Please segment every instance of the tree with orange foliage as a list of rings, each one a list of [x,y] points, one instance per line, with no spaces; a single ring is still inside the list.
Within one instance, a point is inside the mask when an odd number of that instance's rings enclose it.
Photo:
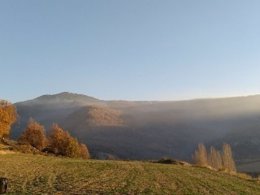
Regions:
[[[49,138],[49,148],[54,154],[59,155],[70,157],[74,157],[72,158],[78,157],[85,158],[89,158],[89,153],[87,148],[84,144],[80,144],[77,139],[73,138],[69,133],[65,131],[60,127],[56,124],[53,124]]]
[[[86,145],[84,144],[80,144],[80,149],[81,157],[85,159],[88,159],[90,156],[89,151]]]
[[[32,119],[29,119],[27,126],[25,130],[22,134],[20,138],[19,137],[19,142],[29,144],[34,147],[41,151],[41,150],[45,148],[47,144],[47,140],[46,138],[45,131],[44,127],[31,118]]]
[[[58,126],[57,124],[53,124],[52,126],[50,135],[48,139],[49,141],[49,147],[51,151],[55,154],[59,155],[63,155],[64,147],[65,143],[64,142],[65,133],[63,129]]]
[[[6,101],[0,101],[0,138],[7,137],[9,136],[10,131],[12,124],[16,121],[17,117],[17,114],[15,106],[10,103]]]

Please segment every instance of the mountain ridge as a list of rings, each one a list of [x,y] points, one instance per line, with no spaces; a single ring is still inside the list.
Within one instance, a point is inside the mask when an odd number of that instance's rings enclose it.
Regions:
[[[185,99],[167,100],[136,100],[118,99],[111,99],[109,100],[101,99],[91,96],[82,93],[78,93],[63,91],[65,92],[61,92],[52,94],[47,94],[39,96],[36,97],[28,100],[20,101],[15,102],[15,104],[40,99],[52,97],[81,97],[88,98],[93,100],[111,102],[115,102],[113,101],[120,102],[148,102],[153,103],[153,102],[157,103],[164,102],[178,102],[195,101],[214,100],[228,99],[245,98],[260,97],[260,94],[245,95],[231,96],[210,97],[205,97],[199,98],[201,97],[195,98]]]
[[[199,99],[176,101],[111,101],[101,100],[88,96],[69,93],[66,92],[53,95],[41,96],[37,98],[29,101],[15,104],[17,108],[20,119],[19,124],[13,130],[14,137],[18,137],[21,133],[30,117],[34,118],[45,126],[47,131],[53,122],[58,123],[81,141],[87,144],[96,157],[100,153],[106,153],[124,159],[158,159],[164,156],[168,156],[185,160],[191,160],[191,156],[198,143],[202,142],[208,145],[213,145],[217,147],[224,142],[230,143],[234,150],[234,155],[237,161],[249,158],[256,159],[260,159],[260,154],[257,149],[260,148],[260,133],[258,133],[260,129],[260,95],[209,99]],[[98,108],[93,116],[89,114],[88,109],[92,108]],[[251,132],[252,135],[248,136],[246,132]],[[91,119],[95,125],[90,125]],[[120,116],[116,114],[120,112]]]

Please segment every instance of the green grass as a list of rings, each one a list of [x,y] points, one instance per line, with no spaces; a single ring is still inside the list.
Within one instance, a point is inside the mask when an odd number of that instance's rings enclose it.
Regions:
[[[212,171],[205,168],[192,167],[177,165],[169,165],[144,162],[105,161],[89,160],[83,160],[24,154],[6,154],[0,156],[0,177],[5,177],[9,178],[9,194],[95,194],[189,194],[248,194],[256,195],[260,193],[260,184],[256,181],[244,179],[221,172]]]

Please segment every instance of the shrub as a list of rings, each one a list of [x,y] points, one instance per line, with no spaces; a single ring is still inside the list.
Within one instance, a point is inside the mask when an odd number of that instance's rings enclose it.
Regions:
[[[89,151],[86,145],[84,144],[80,144],[80,149],[81,157],[85,159],[91,158],[90,157]]]
[[[27,126],[25,130],[22,134],[20,138],[17,140],[21,143],[28,144],[36,148],[41,151],[47,145],[47,141],[45,133],[45,130],[43,126],[38,123],[34,120],[33,119],[29,119]]]
[[[80,144],[76,138],[72,137],[69,133],[65,131],[60,127],[56,124],[53,124],[49,138],[49,148],[54,154],[59,155],[76,158],[78,157],[83,158],[89,158],[89,153],[87,148],[86,145],[82,144]]]

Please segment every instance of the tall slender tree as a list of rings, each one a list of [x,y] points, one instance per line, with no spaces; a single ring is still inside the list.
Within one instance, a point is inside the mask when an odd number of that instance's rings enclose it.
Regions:
[[[208,156],[208,162],[211,167],[216,169],[218,170],[222,168],[222,158],[220,152],[217,150],[212,146],[211,145],[210,150]]]
[[[223,168],[224,168],[229,171],[234,172],[236,172],[236,167],[233,157],[232,150],[230,145],[225,143],[224,145],[223,143],[223,151],[222,155],[223,163]]]
[[[198,147],[194,154],[193,159],[197,165],[202,166],[208,166],[208,161],[207,152],[206,148],[204,144],[200,143],[199,145],[198,143]]]

